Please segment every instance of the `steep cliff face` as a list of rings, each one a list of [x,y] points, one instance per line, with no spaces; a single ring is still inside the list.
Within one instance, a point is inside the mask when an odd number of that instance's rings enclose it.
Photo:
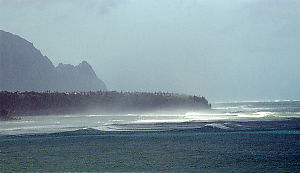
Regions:
[[[99,79],[90,65],[85,60],[78,66],[59,64],[56,68],[47,57],[42,55],[40,51],[33,46],[33,44],[16,35],[0,30],[0,90],[5,91],[43,91],[47,90],[56,91],[84,91],[107,90],[104,82]]]

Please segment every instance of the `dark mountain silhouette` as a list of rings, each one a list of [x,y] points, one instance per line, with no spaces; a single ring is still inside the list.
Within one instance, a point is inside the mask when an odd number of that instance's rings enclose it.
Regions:
[[[46,91],[46,90],[63,92],[66,91],[86,91],[107,90],[104,82],[99,79],[90,65],[85,61],[76,66],[60,63],[56,68],[47,57],[42,55],[40,51],[33,46],[33,44],[22,38],[16,35],[0,30],[0,90],[5,91]]]

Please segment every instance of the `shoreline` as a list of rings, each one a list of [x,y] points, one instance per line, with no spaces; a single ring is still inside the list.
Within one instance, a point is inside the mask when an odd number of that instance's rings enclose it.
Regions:
[[[299,136],[300,128],[300,118],[288,118],[290,119],[272,120],[273,121],[267,120],[235,121],[230,120],[226,121],[222,120],[214,121],[197,121],[185,122],[153,123],[137,123],[113,124],[107,125],[103,124],[98,126],[89,126],[83,124],[79,126],[60,126],[59,123],[57,127],[53,127],[51,123],[49,127],[35,128],[41,125],[35,126],[19,126],[19,122],[17,127],[12,126],[8,129],[5,130],[0,133],[0,136],[36,136],[59,135],[63,136],[90,135],[131,134],[144,134],[159,133],[163,134],[174,133],[182,134],[187,133],[233,133],[256,133],[272,131],[295,131]],[[9,124],[13,122],[7,122]],[[26,124],[29,122],[23,122]]]
[[[15,115],[21,116],[28,115],[60,115],[75,114],[98,113],[127,113],[136,112],[138,113],[143,112],[181,110],[187,109],[192,110],[207,110],[211,109],[211,104],[209,104],[205,97],[201,96],[182,95],[170,93],[165,93],[127,92],[104,91],[90,92],[65,92],[61,93],[57,92],[10,92],[2,91],[0,94],[0,110],[12,112]],[[1,117],[5,117],[4,113]]]

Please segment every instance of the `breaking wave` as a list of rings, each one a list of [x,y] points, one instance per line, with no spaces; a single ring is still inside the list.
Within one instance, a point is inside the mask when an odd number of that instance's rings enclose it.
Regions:
[[[93,129],[99,131],[105,131],[109,132],[116,131],[158,131],[181,130],[200,130],[204,131],[215,130],[231,131],[238,130],[252,130],[281,129],[281,126],[288,128],[294,129],[300,126],[299,120],[300,116],[300,101],[290,101],[276,102],[246,102],[224,103],[219,103],[214,105],[212,110],[200,112],[191,111],[187,112],[159,113],[147,113],[141,114],[137,113],[112,115],[99,114],[81,115],[60,115],[38,116],[27,116],[21,117],[21,120],[7,121],[1,122],[0,131],[0,135],[38,134],[39,133],[54,133],[80,130]]]

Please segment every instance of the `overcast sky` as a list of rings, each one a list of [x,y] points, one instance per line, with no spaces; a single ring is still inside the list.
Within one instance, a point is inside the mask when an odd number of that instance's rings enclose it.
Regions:
[[[164,91],[191,94],[202,95],[213,101],[242,100],[293,99],[300,99],[300,0],[294,0],[133,0],[0,0],[0,29],[19,35],[31,42],[56,65],[60,62],[77,65],[84,59],[91,64],[97,74],[106,84],[110,90],[125,91]]]

